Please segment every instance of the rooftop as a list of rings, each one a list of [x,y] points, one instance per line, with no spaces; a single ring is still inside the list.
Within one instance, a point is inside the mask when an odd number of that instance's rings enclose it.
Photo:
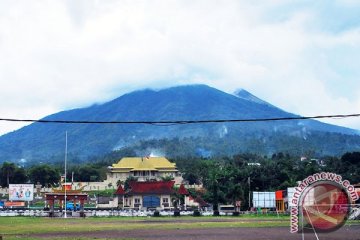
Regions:
[[[112,165],[112,171],[169,171],[169,170],[173,171],[177,171],[176,169],[176,165],[175,163],[171,163],[169,160],[164,157],[124,157],[126,158],[122,158],[119,162]]]
[[[173,181],[166,181],[146,182],[135,182],[135,181],[129,183],[130,187],[130,192],[129,190],[128,194],[170,194],[174,193],[173,187],[175,182]]]
[[[178,193],[182,195],[189,195],[189,193],[187,189],[185,188],[183,184],[181,184],[178,190]]]

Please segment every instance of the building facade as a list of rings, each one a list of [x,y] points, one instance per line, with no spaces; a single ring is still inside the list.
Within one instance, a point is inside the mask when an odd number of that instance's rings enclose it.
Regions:
[[[182,178],[176,167],[176,163],[172,163],[164,157],[126,157],[121,159],[118,163],[112,164],[112,166],[108,167],[107,178],[105,181],[106,185],[111,183],[112,186],[117,186],[119,181],[124,182],[128,177],[132,177],[136,179],[140,182],[159,180],[166,177],[172,177],[177,185],[181,184]]]
[[[128,191],[124,191],[121,185],[118,188],[115,194],[118,196],[118,203],[120,208],[127,209],[131,209],[146,210],[150,209],[163,210],[172,209],[173,205],[171,197],[175,192],[173,188],[175,181],[148,181],[138,182],[134,181],[129,183],[130,187]]]

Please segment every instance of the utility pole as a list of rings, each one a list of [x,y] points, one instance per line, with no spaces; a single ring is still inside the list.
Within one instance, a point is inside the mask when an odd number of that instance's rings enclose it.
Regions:
[[[65,174],[64,185],[64,205],[65,205],[64,207],[65,211],[64,218],[67,218],[67,200],[66,202],[67,194],[66,195],[67,188],[66,190],[67,186],[66,177],[67,172],[66,167],[67,169],[67,132],[66,130],[65,139],[65,162],[64,166],[65,170],[64,169]]]
[[[250,177],[248,177],[248,182],[249,196],[248,198],[249,210],[251,209],[251,193],[250,188],[251,190],[250,185],[251,187],[250,183],[251,179],[250,181]]]

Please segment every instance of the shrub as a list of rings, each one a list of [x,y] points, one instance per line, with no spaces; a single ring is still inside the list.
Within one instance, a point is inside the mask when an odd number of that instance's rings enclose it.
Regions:
[[[219,211],[215,210],[213,213],[213,216],[220,216],[220,215]]]
[[[174,211],[174,215],[175,217],[180,216],[180,211],[176,210],[178,211]]]
[[[201,216],[201,214],[199,210],[195,210],[194,209],[193,216]]]

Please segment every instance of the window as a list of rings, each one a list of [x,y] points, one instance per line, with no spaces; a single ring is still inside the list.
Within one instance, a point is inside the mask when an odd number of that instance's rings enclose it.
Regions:
[[[162,202],[163,207],[167,208],[168,206],[169,208],[169,198],[164,198],[163,197]]]
[[[135,204],[140,204],[140,199],[139,198],[135,198],[134,201]]]

